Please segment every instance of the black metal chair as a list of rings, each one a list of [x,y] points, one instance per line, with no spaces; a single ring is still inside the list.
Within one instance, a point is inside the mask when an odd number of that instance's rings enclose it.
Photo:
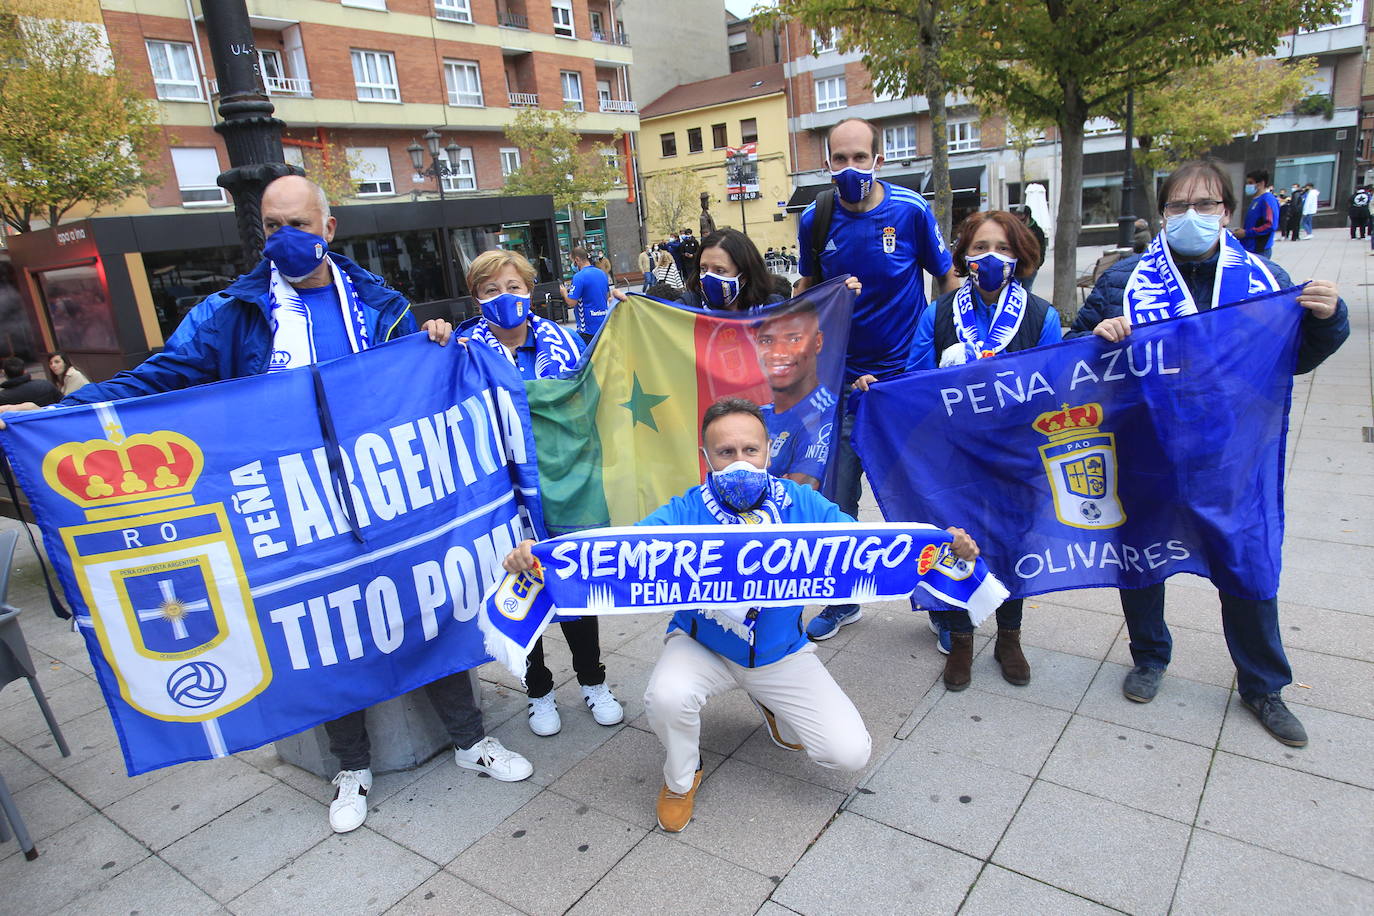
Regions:
[[[35,667],[18,621],[20,609],[10,606],[6,601],[13,556],[20,532],[16,529],[0,533],[0,690],[13,681],[24,679],[28,681],[36,701],[62,756],[67,758],[71,753],[55,717],[38,683]],[[9,840],[7,825],[12,829],[27,859],[31,861],[37,857],[38,853],[6,785],[0,774],[0,844]]]

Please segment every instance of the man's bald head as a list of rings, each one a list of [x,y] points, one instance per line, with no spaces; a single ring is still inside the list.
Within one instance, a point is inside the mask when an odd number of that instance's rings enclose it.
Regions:
[[[265,234],[270,237],[281,226],[290,225],[332,241],[335,225],[325,191],[317,184],[301,175],[287,175],[279,178],[268,184],[264,190],[262,200],[262,215]]]

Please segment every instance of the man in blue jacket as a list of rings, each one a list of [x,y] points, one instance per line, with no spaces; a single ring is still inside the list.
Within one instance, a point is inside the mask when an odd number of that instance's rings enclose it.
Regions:
[[[1134,325],[1193,314],[1268,291],[1289,288],[1295,284],[1281,267],[1261,256],[1244,250],[1223,229],[1236,206],[1226,174],[1213,162],[1197,161],[1182,164],[1162,183],[1159,198],[1166,225],[1144,254],[1125,258],[1103,273],[1078,315],[1069,336],[1094,334],[1113,344],[1129,336]],[[1293,680],[1281,640],[1276,597],[1254,600],[1219,592],[1223,630],[1237,673],[1237,688],[1242,701],[1272,736],[1288,746],[1304,747],[1308,739],[1304,727],[1283,701],[1280,690]],[[1148,703],[1154,698],[1171,659],[1172,641],[1164,619],[1165,587],[1161,584],[1139,589],[1121,589],[1120,596],[1135,666],[1123,681],[1123,694],[1133,702]],[[1306,311],[1301,322],[1296,371],[1299,375],[1313,370],[1342,344],[1349,334],[1348,311],[1332,281],[1309,280],[1297,301]],[[1219,346],[1236,346],[1235,341],[1218,341]]]
[[[741,686],[760,711],[773,742],[785,750],[803,750],[820,766],[852,771],[867,765],[872,742],[856,708],[819,660],[802,626],[802,606],[735,611],[727,608],[678,611],[670,621],[664,647],[643,696],[649,722],[665,747],[664,783],[657,800],[657,823],[666,832],[679,832],[689,823],[702,774],[699,752],[700,711],[711,698]],[[710,471],[707,482],[692,487],[641,521],[640,525],[805,524],[853,522],[851,518],[810,487],[767,473],[769,445],[766,423],[758,405],[741,398],[727,396],[708,408],[702,420],[702,440]],[[532,541],[526,541],[507,557],[505,569],[516,573],[533,567]],[[977,556],[977,547],[965,532],[952,528],[954,554],[967,560]]]
[[[105,382],[88,384],[62,401],[63,405],[111,401],[303,366],[355,352],[417,330],[408,300],[373,274],[327,248],[337,226],[322,188],[301,176],[287,176],[270,183],[263,193],[264,257],[255,268],[222,291],[210,295],[190,311],[159,354]],[[486,734],[467,671],[427,684],[426,691],[455,744],[455,762],[461,767],[477,770],[503,781],[523,780],[533,773],[529,762]],[[362,825],[367,813],[367,793],[371,786],[370,747],[363,709],[326,723],[332,753],[340,760],[340,771],[332,782],[338,787],[330,808],[330,824],[335,832],[348,832]],[[447,320],[433,319],[423,326],[432,341],[446,345],[453,329]]]
[[[1269,183],[1269,172],[1263,169],[1255,169],[1246,173],[1245,195],[1253,197],[1246,215],[1243,228],[1234,231],[1234,235],[1239,239],[1245,249],[1267,258],[1272,257],[1273,241],[1278,224],[1280,207]]]

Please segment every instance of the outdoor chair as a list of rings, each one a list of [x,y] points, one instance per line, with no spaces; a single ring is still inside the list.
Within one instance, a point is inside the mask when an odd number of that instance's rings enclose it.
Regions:
[[[37,679],[35,666],[29,653],[18,619],[20,610],[5,603],[14,552],[19,534],[16,529],[0,533],[0,690],[13,681],[26,679],[62,757],[70,756],[70,750]],[[0,843],[8,842],[9,836],[7,826],[12,829],[27,859],[32,861],[38,854],[1,773],[0,775]]]
[[[1130,253],[1129,249],[1112,249],[1107,251],[1097,259],[1092,269],[1081,275],[1077,280],[1076,285],[1079,295],[1080,303],[1084,301],[1102,274],[1125,255]]]

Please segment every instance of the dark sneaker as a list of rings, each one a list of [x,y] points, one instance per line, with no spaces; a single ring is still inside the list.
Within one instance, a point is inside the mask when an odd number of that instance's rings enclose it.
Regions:
[[[1288,709],[1279,692],[1270,694],[1251,698],[1242,697],[1243,704],[1254,713],[1263,727],[1276,739],[1286,745],[1294,747],[1305,747],[1309,741],[1304,727],[1294,714]]]
[[[1154,699],[1165,672],[1164,669],[1145,666],[1136,666],[1124,678],[1122,690],[1126,698],[1137,703],[1147,703]]]

